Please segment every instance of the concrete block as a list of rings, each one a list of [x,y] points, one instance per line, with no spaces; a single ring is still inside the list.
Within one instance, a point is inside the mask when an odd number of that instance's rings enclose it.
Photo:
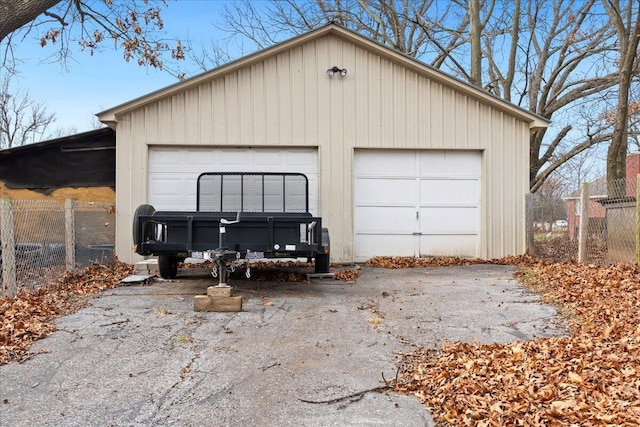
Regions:
[[[153,259],[149,259],[151,260],[146,260],[138,262],[134,265],[134,270],[135,274],[158,274],[158,267],[157,260]]]
[[[213,303],[213,311],[218,312],[238,312],[242,311],[242,296],[237,296],[235,297],[209,297]]]
[[[233,288],[229,286],[222,287],[216,286],[209,286],[207,289],[207,295],[213,297],[231,297],[233,292]]]
[[[210,297],[206,295],[195,295],[194,298],[194,311],[201,312],[208,312],[213,311],[213,303]]]
[[[238,312],[242,311],[242,296],[230,297],[232,296],[225,297],[216,297],[205,295],[196,295],[194,298],[194,311],[203,312]]]

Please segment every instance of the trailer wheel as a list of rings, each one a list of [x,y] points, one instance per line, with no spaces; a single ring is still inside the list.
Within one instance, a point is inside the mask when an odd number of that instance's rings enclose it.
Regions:
[[[165,279],[174,279],[177,275],[179,261],[180,261],[178,257],[168,254],[166,255],[158,255],[158,266],[161,277]]]
[[[330,258],[329,254],[317,254],[315,258],[315,264],[314,273],[329,273],[330,271]]]
[[[139,235],[139,216],[149,216],[155,214],[155,208],[152,206],[147,204],[143,204],[138,206],[134,213],[133,224],[133,239],[135,244],[142,243],[141,239],[144,237]],[[143,234],[148,236],[152,234],[152,224],[148,224],[147,228]]]
[[[330,242],[329,233],[327,228],[322,228],[322,250],[326,249],[327,252],[317,253],[315,259],[315,264],[314,273],[330,273]]]

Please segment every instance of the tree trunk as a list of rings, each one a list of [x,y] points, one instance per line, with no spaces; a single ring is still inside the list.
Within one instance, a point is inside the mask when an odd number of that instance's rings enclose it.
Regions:
[[[626,193],[625,185],[615,184],[611,181],[626,179],[626,160],[628,131],[629,97],[632,78],[636,63],[636,56],[640,34],[640,6],[633,17],[632,1],[627,4],[626,16],[624,16],[618,0],[603,0],[603,4],[616,30],[618,36],[620,57],[620,66],[618,82],[618,103],[615,116],[613,133],[607,156],[607,166],[608,198],[614,198],[623,197]]]
[[[0,0],[0,41],[2,41],[6,36],[30,22],[49,9],[63,0]]]
[[[471,48],[471,79],[470,83],[481,88],[482,84],[482,56],[481,35],[482,31],[480,19],[480,9],[479,0],[469,0],[469,7],[470,30]]]

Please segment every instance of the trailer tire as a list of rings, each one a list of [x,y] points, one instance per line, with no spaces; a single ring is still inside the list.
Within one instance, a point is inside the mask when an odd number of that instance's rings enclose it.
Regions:
[[[158,266],[159,272],[161,277],[165,279],[172,279],[177,276],[178,266],[180,260],[178,257],[168,254],[166,255],[158,255]]]
[[[315,258],[315,264],[314,273],[318,273],[322,274],[331,272],[330,271],[330,258],[329,254],[317,254]]]
[[[319,273],[321,274],[330,273],[330,242],[329,233],[327,228],[322,228],[322,249],[326,251],[316,254],[315,261],[314,273]]]
[[[134,244],[142,243],[142,236],[139,235],[139,216],[149,216],[155,214],[155,208],[152,206],[147,204],[143,204],[138,206],[134,213],[133,224],[133,236]],[[148,235],[152,234],[152,224],[148,224],[146,229],[144,235]]]

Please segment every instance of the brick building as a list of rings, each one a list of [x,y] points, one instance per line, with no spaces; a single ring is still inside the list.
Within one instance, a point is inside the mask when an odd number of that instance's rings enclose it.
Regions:
[[[606,214],[606,209],[604,201],[608,200],[607,181],[606,176],[603,176],[589,183],[589,216],[590,220],[589,224],[590,228],[598,230],[606,230],[605,222]],[[568,234],[570,239],[577,238],[578,234],[581,214],[580,197],[580,190],[577,190],[564,199],[567,205]],[[626,164],[626,188],[625,195],[635,200],[637,189],[637,177],[640,172],[640,153],[632,153],[627,155]]]

